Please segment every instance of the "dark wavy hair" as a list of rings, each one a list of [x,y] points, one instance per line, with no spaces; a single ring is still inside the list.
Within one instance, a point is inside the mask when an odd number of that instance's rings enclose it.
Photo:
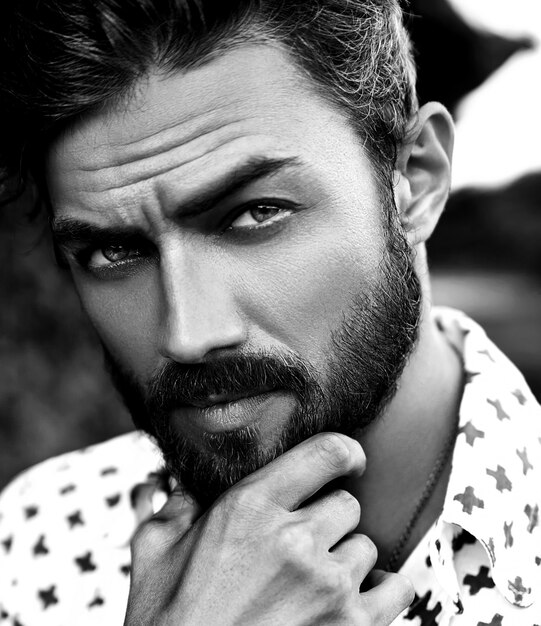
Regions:
[[[42,169],[43,156],[49,142],[62,130],[89,112],[107,104],[127,98],[139,79],[153,69],[168,73],[205,63],[223,51],[248,41],[271,41],[279,43],[289,52],[320,94],[346,112],[372,159],[376,173],[389,185],[398,145],[404,141],[410,121],[416,110],[415,73],[408,36],[402,23],[402,13],[396,0],[2,0],[0,8],[0,197],[5,201],[23,190],[30,180],[43,190]]]

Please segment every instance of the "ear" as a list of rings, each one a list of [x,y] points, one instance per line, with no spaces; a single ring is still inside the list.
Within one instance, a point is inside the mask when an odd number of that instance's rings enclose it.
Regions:
[[[454,136],[454,125],[450,115],[443,105],[432,102],[421,107],[406,141],[399,150],[395,172],[397,179],[395,187],[395,198],[403,227],[412,246],[426,242],[431,235],[443,210],[449,194],[451,179],[451,165]]]

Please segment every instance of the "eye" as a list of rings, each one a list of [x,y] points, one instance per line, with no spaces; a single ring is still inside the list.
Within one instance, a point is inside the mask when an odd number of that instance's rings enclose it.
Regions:
[[[230,229],[245,230],[263,228],[269,225],[277,222],[286,217],[292,213],[292,209],[263,203],[260,203],[249,207],[240,214],[236,219],[232,221],[229,227]]]
[[[137,258],[141,256],[141,251],[137,248],[132,247],[120,244],[116,244],[112,245],[108,245],[99,249],[96,249],[90,253],[86,264],[88,268],[93,269],[103,268],[114,265]]]

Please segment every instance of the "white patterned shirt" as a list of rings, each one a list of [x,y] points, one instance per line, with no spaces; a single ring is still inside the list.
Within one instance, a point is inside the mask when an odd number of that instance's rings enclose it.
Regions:
[[[434,316],[442,332],[463,356],[466,383],[460,409],[459,426],[444,506],[440,516],[400,569],[413,583],[417,594],[413,603],[392,626],[541,626],[541,530],[538,523],[541,498],[541,409],[517,369],[488,339],[482,329],[465,315],[451,309],[434,308]],[[137,484],[147,482],[161,467],[161,455],[153,443],[141,434],[131,433],[91,447],[50,459],[28,470],[12,481],[0,496],[0,626],[119,626],[123,623],[129,586],[130,556],[129,542],[138,522],[132,503]]]

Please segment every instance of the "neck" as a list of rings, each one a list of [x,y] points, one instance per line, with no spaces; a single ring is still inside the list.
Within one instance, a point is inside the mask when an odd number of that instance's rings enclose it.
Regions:
[[[460,358],[430,317],[429,310],[424,308],[418,342],[401,377],[398,391],[378,421],[359,437],[367,458],[367,468],[364,476],[346,487],[361,501],[362,517],[358,531],[370,537],[379,549],[377,568],[384,568],[394,547],[399,540],[411,517],[439,457],[456,427],[463,386],[462,364]],[[450,468],[449,459],[411,534],[396,565],[401,565],[441,512],[443,505]]]

